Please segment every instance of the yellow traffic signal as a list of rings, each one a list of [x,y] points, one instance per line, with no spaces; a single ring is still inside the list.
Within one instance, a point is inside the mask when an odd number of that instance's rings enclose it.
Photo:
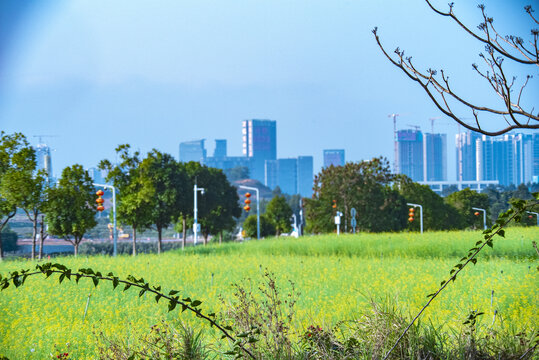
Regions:
[[[102,190],[98,190],[96,193],[96,194],[98,197],[96,200],[97,205],[98,203],[97,210],[97,211],[102,212],[104,209],[104,205],[103,207],[104,199],[101,197],[105,194],[104,193]]]
[[[249,212],[251,208],[250,207],[251,201],[250,199],[251,195],[248,191],[246,194],[245,192],[245,201],[244,199],[245,206],[243,207],[246,212]]]
[[[414,220],[415,214],[415,210],[414,208],[410,208],[409,211],[409,216],[408,220],[409,222],[413,222]]]

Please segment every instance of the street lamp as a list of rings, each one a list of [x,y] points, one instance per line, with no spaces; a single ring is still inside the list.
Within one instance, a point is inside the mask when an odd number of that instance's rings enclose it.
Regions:
[[[205,190],[204,188],[199,188],[195,182],[194,189],[194,223],[193,227],[194,231],[194,245],[198,244],[197,243],[197,238],[198,234],[199,226],[197,222],[197,215],[198,211],[197,206],[197,193],[200,192],[202,196],[203,195]]]
[[[527,213],[532,214],[534,214],[536,216],[537,222],[537,226],[539,226],[539,213],[535,212],[527,211]]]
[[[241,185],[237,186],[242,189],[256,191],[257,211],[257,240],[260,240],[260,221],[259,202],[259,192],[258,188]]]
[[[113,216],[113,256],[117,256],[117,230],[116,209],[116,189],[114,186],[105,184],[98,184],[94,183],[93,185],[105,188],[112,189],[112,194]]]
[[[484,230],[488,229],[487,228],[486,217],[486,210],[481,208],[472,207],[473,210],[481,211],[483,212],[483,216]],[[475,214],[476,216],[479,215],[477,212]]]
[[[340,232],[341,215],[342,217],[343,215],[343,213],[339,211],[337,211],[335,216],[334,219],[336,226],[337,232],[337,236],[339,236]]]
[[[420,233],[423,234],[423,212],[422,205],[410,203],[407,203],[408,206],[417,207],[420,209]]]
[[[292,216],[294,220],[294,223],[292,224],[294,229],[293,231],[296,231],[297,236],[299,236],[299,233],[297,223],[297,217],[295,213],[293,213]]]

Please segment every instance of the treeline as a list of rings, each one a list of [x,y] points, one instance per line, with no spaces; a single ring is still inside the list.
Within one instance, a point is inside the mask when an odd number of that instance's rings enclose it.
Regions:
[[[483,217],[471,208],[487,209],[489,223],[495,219],[498,213],[505,210],[511,197],[532,198],[525,185],[509,190],[493,187],[482,193],[464,189],[442,198],[426,186],[415,183],[405,176],[392,174],[385,158],[375,158],[369,161],[327,167],[314,177],[313,198],[300,200],[298,195],[284,196],[276,189],[272,200],[261,204],[260,228],[261,236],[279,235],[291,230],[291,217],[304,218],[304,233],[329,233],[335,230],[334,218],[337,212],[342,212],[341,231],[351,232],[352,209],[356,210],[357,231],[381,232],[409,230],[419,231],[419,211],[412,222],[408,218],[408,203],[422,204],[424,230],[446,230],[483,227]],[[144,155],[125,144],[116,147],[117,163],[102,159],[98,167],[107,172],[105,180],[117,189],[117,222],[132,229],[132,254],[136,255],[137,233],[147,230],[157,231],[157,252],[161,253],[163,230],[172,227],[183,234],[183,246],[185,246],[187,231],[194,224],[194,184],[207,191],[197,193],[198,220],[205,245],[210,235],[222,240],[224,232],[234,231],[242,213],[236,188],[230,184],[222,170],[207,167],[196,162],[180,163],[170,155],[154,149]],[[43,242],[49,234],[73,243],[76,255],[83,236],[96,226],[96,188],[87,171],[77,164],[65,168],[57,182],[51,184],[48,174],[37,168],[36,153],[22,133],[8,134],[0,132],[0,260],[4,252],[2,237],[9,221],[19,208],[24,211],[33,227],[32,258],[42,257]],[[255,237],[257,230],[256,215],[251,215],[243,223],[246,237]],[[533,224],[536,220],[533,214],[523,222]],[[39,254],[36,254],[36,241],[40,239]]]
[[[195,162],[183,163],[177,162],[172,156],[154,149],[142,157],[138,151],[131,153],[129,145],[120,145],[116,150],[119,162],[114,164],[108,160],[101,160],[99,168],[107,171],[106,181],[114,185],[118,191],[117,208],[117,220],[121,224],[130,226],[133,230],[132,254],[136,254],[136,233],[152,228],[158,232],[157,252],[162,250],[162,230],[174,225],[178,231],[183,231],[183,241],[185,246],[186,230],[193,225],[193,188],[195,183],[208,191],[198,195],[198,222],[201,226],[201,233],[206,244],[209,235],[221,237],[223,232],[234,230],[237,218],[242,214],[236,189],[231,185],[221,170],[207,167]],[[32,258],[36,257],[36,243],[39,232],[41,244],[38,258],[42,257],[43,241],[49,234],[73,243],[76,255],[84,235],[97,224],[95,217],[97,210],[95,187],[87,171],[77,164],[65,168],[56,183],[51,183],[47,174],[42,170],[37,170],[36,153],[22,133],[8,134],[0,132],[0,235],[18,209],[22,209],[33,226]],[[3,256],[2,240],[0,236],[0,260]]]
[[[304,199],[307,221],[306,232],[317,233],[327,233],[335,230],[334,217],[337,211],[342,212],[341,230],[351,232],[351,209],[356,208],[357,231],[377,232],[410,230],[419,232],[419,211],[417,210],[413,221],[408,221],[409,207],[407,203],[420,204],[423,208],[424,230],[447,230],[473,228],[483,229],[483,215],[472,208],[481,208],[487,211],[487,226],[496,219],[498,214],[509,207],[509,200],[514,197],[529,200],[532,196],[526,186],[522,185],[512,191],[497,187],[492,187],[481,193],[466,189],[453,192],[444,198],[436,194],[430,187],[413,182],[405,176],[392,174],[387,160],[383,158],[374,159],[358,163],[350,163],[337,167],[331,166],[323,169],[314,179],[313,194],[312,199]],[[535,215],[531,214],[522,221],[525,226],[536,223]]]

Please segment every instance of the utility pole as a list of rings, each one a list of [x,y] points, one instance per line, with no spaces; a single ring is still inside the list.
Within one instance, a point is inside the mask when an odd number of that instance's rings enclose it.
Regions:
[[[193,226],[194,234],[194,246],[196,246],[197,242],[198,233],[199,227],[197,220],[198,209],[197,208],[197,195],[199,191],[203,196],[205,189],[203,188],[198,188],[197,184],[195,179],[194,192],[194,222]]]
[[[117,230],[116,209],[116,189],[114,186],[105,184],[95,184],[95,183],[92,185],[110,189],[112,190],[112,194],[113,216],[113,256],[117,256],[117,236],[118,238]]]
[[[483,213],[483,217],[484,229],[485,230],[487,229],[486,216],[486,210],[481,208],[472,207],[473,210],[481,211]]]
[[[408,206],[417,207],[419,207],[420,211],[420,233],[423,234],[423,212],[422,205],[410,203],[407,203]]]

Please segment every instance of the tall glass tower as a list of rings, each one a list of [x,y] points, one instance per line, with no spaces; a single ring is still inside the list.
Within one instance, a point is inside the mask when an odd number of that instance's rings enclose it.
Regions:
[[[423,164],[424,162],[424,181],[447,181],[447,134],[442,134],[426,133],[424,137]]]
[[[265,182],[265,160],[276,160],[277,156],[276,135],[276,121],[270,120],[251,119],[251,120],[243,120],[243,155],[252,159],[250,171],[251,178],[258,180],[263,183]]]
[[[423,181],[424,172],[423,153],[423,136],[421,131],[415,130],[399,130],[397,133],[397,162],[399,173],[404,174],[411,178],[414,181]]]

